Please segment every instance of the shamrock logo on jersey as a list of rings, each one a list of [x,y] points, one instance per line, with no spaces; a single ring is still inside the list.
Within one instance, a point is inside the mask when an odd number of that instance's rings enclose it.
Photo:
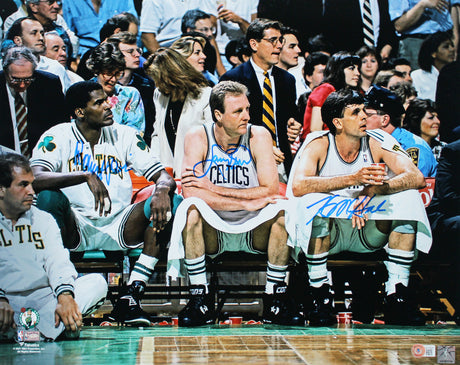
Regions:
[[[148,152],[148,146],[141,136],[140,135],[136,135],[136,137],[139,141],[138,140],[137,146],[142,150],[146,150],[146,148]]]
[[[56,148],[56,144],[54,143],[53,142],[54,137],[50,136],[46,136],[43,141],[44,142],[40,142],[38,146],[39,150],[41,148],[43,152],[49,151],[50,152],[51,152]],[[46,148],[46,151],[45,150]]]

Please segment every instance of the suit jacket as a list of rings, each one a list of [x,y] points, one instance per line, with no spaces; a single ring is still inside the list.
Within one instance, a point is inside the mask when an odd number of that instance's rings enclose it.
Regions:
[[[275,81],[276,105],[276,113],[277,133],[281,150],[284,154],[285,158],[284,165],[287,175],[289,175],[293,159],[287,134],[287,121],[292,117],[298,121],[296,102],[296,95],[295,78],[287,72],[275,66],[271,70]],[[250,114],[250,122],[255,125],[265,125],[262,123],[263,105],[263,97],[259,82],[250,61],[249,61],[223,74],[220,81],[229,80],[240,82],[246,86],[249,90]]]
[[[34,80],[27,89],[27,97],[28,119],[27,127],[30,151],[32,151],[41,135],[47,130],[58,123],[69,121],[69,117],[65,111],[64,96],[62,92],[62,87],[58,76],[46,72],[38,71],[34,71]],[[14,149],[14,134],[5,76],[4,72],[0,70],[0,123],[2,132],[0,135],[0,144],[9,148]]]
[[[324,10],[323,33],[334,46],[336,52],[341,50],[355,52],[364,44],[363,25],[359,0],[326,0]],[[390,19],[388,7],[388,0],[377,0],[379,9],[380,20],[379,33],[377,48],[380,50],[384,45],[389,44],[393,47],[392,54],[396,54],[398,43],[393,24]]]
[[[432,200],[427,210],[433,231],[436,231],[441,220],[451,217],[460,216],[460,175],[458,172],[460,168],[460,139],[445,146],[442,150],[440,159],[438,165],[434,193]]]

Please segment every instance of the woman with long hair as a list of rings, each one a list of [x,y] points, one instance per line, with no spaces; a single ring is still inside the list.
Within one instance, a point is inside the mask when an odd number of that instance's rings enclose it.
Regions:
[[[102,85],[103,89],[107,95],[110,103],[114,121],[118,123],[130,126],[134,128],[143,134],[145,130],[145,121],[144,106],[139,91],[133,87],[120,85],[118,81],[123,75],[125,67],[125,60],[123,55],[116,45],[108,42],[99,45],[94,49],[87,61],[87,67],[95,76],[94,80]]]
[[[375,48],[367,46],[363,46],[358,50],[357,54],[361,60],[360,72],[361,76],[360,90],[362,94],[365,94],[373,84],[375,77],[379,70],[381,62],[381,57],[379,53]]]
[[[204,76],[198,71],[177,51],[171,48],[160,48],[152,55],[148,59],[144,65],[147,74],[154,80],[156,87],[154,94],[154,100],[156,111],[154,130],[151,141],[151,146],[165,166],[172,167],[176,177],[180,177],[184,150],[184,136],[192,127],[212,121],[209,105],[209,98],[211,90]]]
[[[187,35],[183,36],[177,40],[172,44],[170,48],[174,49],[187,59],[192,66],[198,71],[202,73],[204,77],[208,80],[209,86],[213,86],[218,83],[218,78],[213,74],[207,70],[207,64],[206,47],[209,42],[203,37],[199,35],[195,32],[196,35]]]
[[[313,131],[327,129],[321,118],[321,108],[325,100],[333,92],[345,88],[357,89],[359,84],[360,78],[359,68],[361,65],[361,59],[357,56],[350,53],[341,51],[334,54],[329,59],[324,72],[324,79],[321,85],[315,88],[308,99],[304,117],[303,129],[301,137],[301,141],[305,139],[306,135]]]
[[[435,103],[429,99],[419,99],[415,98],[410,102],[405,115],[403,123],[404,128],[424,139],[430,146],[437,160],[439,159],[442,148],[447,144],[439,140],[439,135],[440,121]]]
[[[410,74],[413,80],[413,84],[417,91],[419,98],[424,99],[430,99],[435,101],[437,81],[439,73],[444,66],[454,61],[455,57],[455,49],[451,32],[436,32],[425,39],[421,46],[418,57],[418,61],[420,69],[414,71]]]

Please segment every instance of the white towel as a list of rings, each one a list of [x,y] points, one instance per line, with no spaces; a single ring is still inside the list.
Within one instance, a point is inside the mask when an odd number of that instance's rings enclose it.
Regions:
[[[177,210],[175,215],[168,254],[168,265],[167,274],[174,279],[178,277],[183,277],[185,273],[184,259],[185,255],[182,239],[182,232],[185,226],[187,217],[187,212],[191,205],[195,205],[206,222],[217,230],[229,233],[240,233],[247,232],[257,227],[261,224],[273,218],[282,210],[288,210],[288,200],[278,200],[276,204],[269,204],[264,208],[260,210],[258,215],[242,224],[233,225],[223,220],[200,198],[192,197],[182,201]]]
[[[354,204],[350,198],[326,193],[315,193],[307,194],[301,197],[294,197],[292,190],[293,177],[303,151],[308,144],[315,139],[325,135],[329,131],[318,131],[309,134],[294,159],[286,191],[290,206],[286,216],[286,228],[289,234],[288,245],[294,248],[293,254],[296,258],[300,251],[307,252],[311,234],[311,225],[313,218],[317,215],[325,217],[350,219]],[[421,251],[427,253],[431,247],[432,239],[431,229],[421,197],[417,190],[407,190],[396,194],[375,196],[367,206],[368,219],[377,220],[408,220],[417,222],[416,248]],[[375,130],[368,132],[369,136],[382,142],[381,137],[385,139],[382,148],[398,153],[404,153],[394,148],[395,140],[385,132],[378,130],[377,134]]]

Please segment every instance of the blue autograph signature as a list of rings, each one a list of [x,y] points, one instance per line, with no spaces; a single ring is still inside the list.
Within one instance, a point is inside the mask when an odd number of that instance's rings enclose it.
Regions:
[[[228,167],[249,165],[252,161],[252,156],[249,149],[246,146],[237,144],[231,146],[225,153],[229,155],[225,159],[215,155],[215,151],[221,147],[217,144],[213,144],[211,148],[211,154],[210,158],[196,163],[193,167],[194,177],[201,178],[207,175],[208,172],[213,165],[217,166],[222,175],[225,173],[221,170],[226,166]],[[249,152],[249,160],[243,160],[233,156],[233,153],[237,151],[239,147]],[[208,163],[206,162],[211,162],[207,168],[203,173],[203,174],[198,176],[195,169],[198,165]]]
[[[100,154],[95,155],[96,163],[90,154],[83,154],[84,143],[78,140],[74,153],[74,158],[69,160],[69,164],[73,161],[74,168],[80,169],[84,171],[88,171],[97,175],[102,180],[105,178],[107,184],[110,185],[111,175],[118,175],[123,179],[123,172],[127,172],[129,169],[126,163],[122,164],[120,160],[114,156],[108,156]]]
[[[375,195],[370,198],[364,205],[360,204],[356,209],[352,208],[359,199],[346,199],[339,195],[331,195],[320,200],[306,207],[307,210],[319,205],[323,203],[316,212],[313,216],[307,223],[307,225],[311,223],[316,215],[327,218],[335,213],[337,216],[344,212],[348,215],[346,219],[351,219],[354,214],[361,217],[365,214],[371,213],[384,212],[387,210],[383,207],[388,200],[383,200],[378,206],[370,205],[371,201],[374,199]],[[333,200],[336,198],[341,198],[338,200]]]

